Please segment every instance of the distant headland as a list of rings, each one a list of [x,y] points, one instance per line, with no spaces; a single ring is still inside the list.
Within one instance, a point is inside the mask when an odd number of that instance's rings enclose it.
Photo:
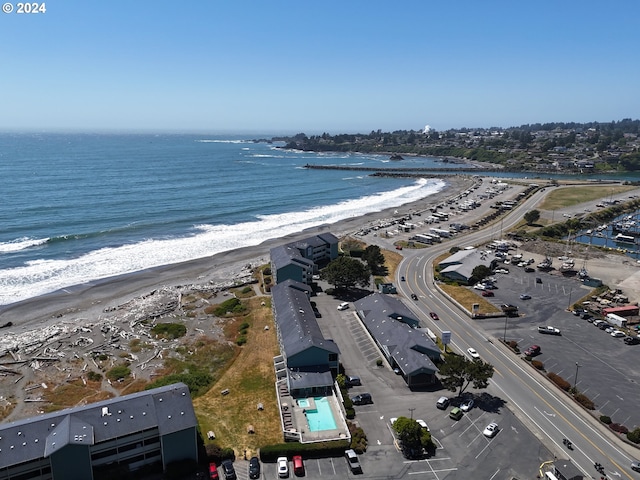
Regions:
[[[352,152],[390,155],[390,159],[400,161],[406,156],[427,156],[487,163],[513,171],[533,171],[541,173],[591,173],[632,172],[640,171],[640,120],[623,119],[606,123],[595,122],[585,123],[552,123],[523,125],[519,127],[499,128],[467,128],[438,131],[432,128],[417,130],[401,130],[392,132],[372,131],[368,134],[307,135],[303,133],[288,137],[275,137],[270,140],[286,143],[282,148],[318,152]]]

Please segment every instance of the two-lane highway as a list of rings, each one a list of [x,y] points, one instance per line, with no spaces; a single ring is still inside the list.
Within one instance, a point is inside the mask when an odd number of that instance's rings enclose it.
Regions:
[[[400,265],[397,274],[405,277],[405,282],[398,282],[400,293],[409,299],[412,292],[419,296],[417,301],[408,300],[437,334],[447,329],[452,332],[453,348],[464,355],[469,347],[476,349],[482,359],[492,364],[495,370],[488,392],[505,400],[510,408],[540,440],[543,444],[562,458],[568,458],[590,477],[597,474],[593,463],[601,463],[609,476],[632,479],[638,477],[628,466],[633,459],[633,448],[615,440],[615,435],[584,411],[571,399],[551,384],[521,358],[496,339],[491,339],[475,320],[471,319],[441,293],[433,281],[433,260],[455,245],[464,246],[484,244],[492,238],[492,229],[488,228],[456,238],[455,243],[450,241],[427,249],[403,251],[405,258]],[[533,209],[544,196],[544,192],[537,192],[499,221],[502,229],[508,230],[519,222],[525,212]],[[567,450],[562,441],[566,437],[573,443],[573,450]],[[441,320],[433,321],[428,317],[431,311],[436,312]]]

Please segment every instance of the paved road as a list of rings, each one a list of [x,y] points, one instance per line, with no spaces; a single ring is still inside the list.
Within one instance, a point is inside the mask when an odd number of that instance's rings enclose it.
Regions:
[[[476,348],[483,359],[493,364],[497,368],[488,392],[506,401],[508,406],[538,438],[558,456],[568,457],[590,477],[594,472],[593,463],[601,462],[609,475],[632,479],[638,475],[630,470],[629,463],[637,453],[634,449],[617,441],[614,434],[568,400],[520,359],[512,354],[498,342],[487,342],[488,333],[479,327],[478,323],[464,315],[443,296],[431,281],[433,259],[455,245],[481,244],[490,240],[493,235],[490,229],[486,229],[423,251],[403,251],[405,257],[397,273],[406,277],[407,282],[398,282],[401,294],[408,296],[412,292],[417,293],[421,301],[411,304],[421,312],[421,318],[428,318],[428,311],[436,311],[440,316],[441,322],[427,322],[438,331],[451,330],[454,335],[454,347],[463,352],[470,346]],[[534,208],[545,193],[538,192],[500,221],[502,229],[507,230],[519,221],[523,213]],[[562,438],[571,438],[576,447],[574,451],[567,451],[562,444]]]

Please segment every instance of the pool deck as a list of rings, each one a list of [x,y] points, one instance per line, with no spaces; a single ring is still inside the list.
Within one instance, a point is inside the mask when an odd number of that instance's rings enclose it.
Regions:
[[[315,407],[315,402],[313,398],[309,397],[310,406],[306,407],[299,407],[297,401],[298,399],[291,396],[284,381],[278,381],[276,385],[278,396],[278,401],[281,414],[281,423],[285,440],[294,440],[303,443],[307,443],[332,440],[349,439],[350,435],[345,418],[339,404],[339,400],[334,396],[327,396],[333,417],[335,421],[337,428],[328,430],[310,431],[305,413],[305,409],[311,409]]]

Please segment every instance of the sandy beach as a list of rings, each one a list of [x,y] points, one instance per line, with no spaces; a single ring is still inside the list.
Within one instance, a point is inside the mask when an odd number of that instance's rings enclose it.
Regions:
[[[168,265],[63,289],[56,292],[0,307],[0,325],[10,321],[14,325],[5,331],[28,328],[32,326],[42,327],[43,325],[71,315],[78,318],[87,318],[94,322],[104,309],[124,304],[132,298],[140,296],[162,287],[197,284],[216,284],[228,282],[247,275],[246,265],[258,266],[269,262],[269,250],[275,246],[308,237],[321,232],[330,232],[339,237],[345,234],[354,232],[374,221],[423,210],[459,193],[473,184],[472,179],[464,176],[446,176],[447,185],[443,190],[420,201],[341,221],[331,225],[324,225],[279,238],[269,239],[258,245],[220,253],[213,256],[176,264]]]
[[[419,201],[326,225],[316,227],[280,238],[268,239],[256,246],[242,248],[195,260],[164,266],[75,286],[35,298],[0,307],[0,325],[12,324],[2,328],[0,374],[0,408],[12,406],[12,412],[5,420],[15,420],[40,413],[39,406],[45,388],[74,381],[84,382],[87,370],[103,371],[112,367],[125,355],[129,357],[133,378],[147,382],[154,378],[163,367],[163,359],[178,347],[181,341],[195,341],[201,337],[223,338],[224,321],[202,313],[207,305],[224,301],[229,286],[252,281],[252,269],[269,262],[269,252],[272,247],[308,237],[321,232],[329,232],[341,237],[398,217],[420,213],[457,195],[473,185],[475,179],[465,176],[447,176],[444,189]],[[640,293],[640,265],[621,255],[603,253],[589,262],[589,272],[613,288],[624,288],[633,302]],[[170,341],[156,339],[150,328],[156,322],[179,321],[188,327],[187,335],[183,339]],[[410,233],[401,233],[389,238],[381,236],[367,238],[382,248],[393,249],[394,241],[407,239]],[[456,216],[456,221],[469,224],[490,210],[488,202],[479,209]],[[496,199],[505,200],[516,196],[526,186],[516,184]],[[108,383],[101,383],[109,395],[119,395],[127,392]],[[133,340],[145,343],[146,348],[134,353],[130,347]],[[101,353],[109,360],[101,362],[95,357]],[[531,249],[532,256],[542,259],[541,253]],[[193,292],[210,292],[203,296],[193,295]],[[527,244],[520,248],[527,251]]]

